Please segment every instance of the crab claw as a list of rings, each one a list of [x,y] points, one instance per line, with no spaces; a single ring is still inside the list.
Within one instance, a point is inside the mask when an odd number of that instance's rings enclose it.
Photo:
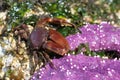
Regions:
[[[62,56],[66,54],[69,50],[69,45],[67,41],[60,33],[55,30],[50,29],[49,32],[49,37],[50,41],[48,41],[44,44],[44,48],[45,48],[60,55]],[[56,41],[56,39],[57,39],[57,40]]]

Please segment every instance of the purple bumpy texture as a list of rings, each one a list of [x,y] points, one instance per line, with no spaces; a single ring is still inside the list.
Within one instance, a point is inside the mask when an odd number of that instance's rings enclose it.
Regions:
[[[120,60],[100,59],[102,58],[97,57],[93,57],[87,56],[80,54],[76,55],[69,55],[59,59],[53,59],[53,64],[54,64],[56,68],[51,68],[48,63],[45,67],[46,68],[42,68],[34,73],[34,74],[31,78],[31,80],[120,80]],[[70,45],[71,49],[72,50],[73,50],[79,46],[81,42],[82,43],[88,43],[91,50],[95,51],[102,50],[114,50],[120,52],[120,29],[118,28],[116,28],[107,23],[101,23],[100,25],[94,24],[88,24],[84,26],[81,28],[80,29],[82,32],[82,34],[78,33],[73,35],[68,36],[67,39]]]
[[[58,59],[54,59],[53,62],[56,68],[55,69],[50,67],[49,65],[45,65],[47,66],[44,68],[42,68],[36,72],[34,74],[31,78],[31,80],[120,80],[120,61],[118,60],[113,60],[101,59],[97,57],[90,57],[79,54],[77,55],[72,55],[66,56],[63,58]]]
[[[114,50],[120,52],[120,28],[116,27],[114,27],[111,25],[107,23],[103,22],[99,25],[95,24],[88,24],[84,26],[81,28],[80,29],[82,33],[80,33],[73,35],[68,36],[67,39],[70,45],[71,49],[72,50],[73,50],[81,44],[79,43],[88,43],[90,48],[92,51],[105,50]]]

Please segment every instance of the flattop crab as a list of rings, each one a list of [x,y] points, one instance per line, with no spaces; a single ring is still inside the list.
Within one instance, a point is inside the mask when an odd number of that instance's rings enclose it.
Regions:
[[[49,62],[50,64],[50,66],[54,67],[54,65],[52,63],[51,59],[49,57],[49,53],[51,52],[56,54],[60,56],[64,56],[68,52],[70,47],[69,46],[68,42],[67,41],[60,33],[55,30],[51,28],[46,28],[49,26],[46,24],[50,23],[60,25],[69,25],[75,27],[77,27],[74,24],[70,23],[66,20],[65,19],[53,18],[46,18],[39,20],[36,25],[34,29],[33,29],[31,33],[28,31],[28,27],[24,24],[20,26],[15,29],[16,30],[18,35],[24,40],[29,42],[29,46],[30,52],[31,53],[33,54],[35,65],[34,67],[35,69],[39,61],[38,60],[38,56],[42,56],[43,59],[45,64],[47,63],[45,62]]]

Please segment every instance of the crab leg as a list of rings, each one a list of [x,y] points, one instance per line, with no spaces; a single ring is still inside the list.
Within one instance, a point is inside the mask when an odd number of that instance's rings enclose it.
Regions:
[[[45,25],[47,23],[51,23],[61,25],[61,24],[75,27],[76,28],[77,28],[76,25],[73,24],[67,21],[67,19],[55,18],[51,18],[47,17],[49,18],[45,18],[37,22],[36,27],[45,27],[41,25]]]

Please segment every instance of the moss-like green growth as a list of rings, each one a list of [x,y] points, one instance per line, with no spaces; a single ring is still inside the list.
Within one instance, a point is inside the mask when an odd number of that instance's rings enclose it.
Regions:
[[[34,16],[30,16],[30,17],[26,19],[25,16],[25,14],[29,12],[34,6],[32,5],[34,4],[29,1],[24,1],[20,2],[14,2],[11,6],[8,12],[7,19],[7,24],[8,30],[12,30],[10,29],[24,23],[31,23],[27,21],[34,21],[34,19],[37,19],[32,17],[36,17]],[[32,18],[33,20],[30,19]]]

